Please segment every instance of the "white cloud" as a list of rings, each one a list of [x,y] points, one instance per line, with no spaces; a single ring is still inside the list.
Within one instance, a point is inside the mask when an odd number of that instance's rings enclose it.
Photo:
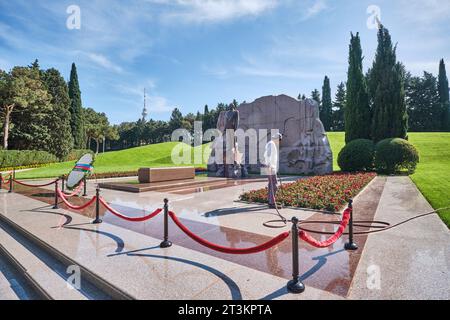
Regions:
[[[144,88],[146,88],[147,107],[149,112],[149,118],[154,114],[158,114],[171,112],[175,107],[169,102],[167,98],[161,96],[156,93],[156,81],[153,79],[147,79],[138,85],[121,84],[117,84],[114,86],[117,91],[122,94],[129,97],[129,104],[133,104],[138,112],[142,111],[143,105]]]
[[[321,12],[329,8],[325,0],[316,0],[313,5],[307,8],[306,12],[302,18],[302,20],[307,20],[317,15]]]
[[[429,24],[434,24],[437,22],[444,20],[448,21],[450,16],[450,1],[446,0],[401,0],[400,5],[400,10],[404,19],[415,23],[428,25]]]
[[[241,66],[236,68],[236,72],[241,75],[248,76],[266,77],[275,78],[280,78],[303,79],[319,79],[323,78],[323,73],[318,73],[304,72],[295,68],[271,67],[267,67],[261,66],[257,67],[251,66]]]
[[[406,67],[406,69],[412,73],[413,75],[417,75],[419,76],[423,75],[424,71],[432,73],[436,76],[439,72],[439,61],[437,58],[436,60],[430,61],[405,61],[404,63]]]
[[[123,69],[119,66],[110,61],[108,58],[103,55],[94,53],[86,53],[87,57],[93,62],[99,66],[105,69],[118,73],[122,73]]]
[[[163,15],[163,20],[171,21],[200,22],[218,22],[240,18],[246,16],[257,16],[271,9],[275,8],[278,4],[278,0],[165,0],[157,0],[156,3],[162,3],[171,5],[171,10]]]

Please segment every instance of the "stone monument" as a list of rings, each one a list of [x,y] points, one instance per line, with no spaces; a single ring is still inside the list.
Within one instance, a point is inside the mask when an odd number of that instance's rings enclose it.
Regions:
[[[222,135],[214,140],[211,147],[211,155],[208,164],[208,171],[210,176],[233,178],[239,178],[246,177],[247,173],[245,169],[241,164],[242,157],[238,152],[238,148],[235,133],[239,125],[239,110],[231,110],[229,111],[222,111],[219,115],[217,125],[217,130]]]
[[[309,99],[299,101],[286,95],[270,96],[260,98],[251,103],[244,103],[238,107],[239,115],[239,122],[238,129],[246,130],[253,129],[257,131],[264,129],[268,130],[269,135],[262,136],[258,135],[258,147],[263,149],[270,136],[270,130],[277,129],[284,137],[280,145],[279,167],[282,174],[288,174],[321,175],[333,172],[333,157],[329,142],[323,125],[319,118],[319,108],[316,101]],[[258,152],[256,163],[249,164],[249,145],[250,141],[246,138],[245,147],[234,144],[235,151],[233,154],[239,159],[240,151],[243,159],[237,161],[244,172],[260,173],[261,169],[261,159],[262,152]],[[217,172],[221,169],[214,163],[219,155],[213,154],[208,167],[210,172]]]

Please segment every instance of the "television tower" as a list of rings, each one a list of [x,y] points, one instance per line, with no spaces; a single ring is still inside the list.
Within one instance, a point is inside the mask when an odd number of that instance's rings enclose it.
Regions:
[[[146,103],[146,90],[144,87],[144,107],[142,113],[142,121],[145,122],[146,122],[146,117],[147,119],[148,113]]]

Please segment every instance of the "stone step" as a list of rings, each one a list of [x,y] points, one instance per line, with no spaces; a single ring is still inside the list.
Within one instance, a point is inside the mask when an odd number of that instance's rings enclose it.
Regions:
[[[43,264],[52,271],[55,275],[59,276],[58,287],[51,290],[53,291],[59,290],[72,291],[63,295],[57,292],[55,296],[50,295],[48,291],[48,298],[63,300],[77,299],[86,300],[108,300],[112,299],[119,300],[128,300],[135,299],[97,275],[63,254],[51,246],[41,240],[2,214],[0,214],[0,243],[3,243],[3,235],[7,235],[15,239],[22,247],[23,255],[27,251],[34,256],[31,261],[41,260],[40,267]],[[81,286],[80,290],[76,290],[68,289],[68,284],[66,279],[74,273],[68,273],[68,266],[78,266],[81,272]],[[26,265],[20,266],[25,272],[29,276],[29,270],[27,270]],[[38,287],[43,288],[43,293],[47,294],[47,287],[38,285]],[[11,257],[16,260],[16,252],[12,251]],[[35,279],[30,277],[36,284]]]
[[[34,287],[31,285],[29,280],[23,274],[23,270],[3,248],[0,243],[0,300],[38,300],[42,298]]]
[[[88,298],[75,288],[69,288],[68,282],[52,268],[51,261],[46,261],[39,258],[21,243],[13,237],[16,235],[8,233],[1,225],[0,230],[0,241],[4,250],[18,262],[26,274],[30,278],[43,289],[50,299],[67,300],[85,300]]]

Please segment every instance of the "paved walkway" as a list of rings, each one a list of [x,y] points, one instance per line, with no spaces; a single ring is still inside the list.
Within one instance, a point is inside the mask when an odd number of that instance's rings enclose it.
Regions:
[[[219,255],[182,241],[181,235],[174,234],[174,247],[167,249],[158,249],[162,225],[156,221],[140,224],[124,224],[107,213],[104,224],[97,226],[89,224],[90,218],[62,209],[53,210],[44,202],[19,194],[8,194],[1,192],[0,197],[0,213],[12,220],[87,268],[139,299],[338,299],[346,297],[353,299],[413,299],[428,298],[449,299],[449,231],[437,216],[428,216],[391,230],[366,237],[356,237],[361,250],[351,253],[341,250],[346,239],[340,240],[335,246],[325,249],[314,249],[303,244],[300,250],[302,276],[308,288],[303,295],[289,295],[285,288],[286,282],[290,272],[289,242],[283,247],[259,258],[254,254],[235,260],[226,255]],[[264,182],[185,195],[150,192],[137,195],[108,190],[102,191],[103,198],[132,216],[142,214],[138,209],[149,211],[161,206],[163,197],[169,197],[172,210],[181,216],[184,222],[205,237],[225,245],[252,246],[265,237],[272,237],[282,231],[262,227],[262,222],[275,218],[272,212],[258,206],[232,202],[244,191],[263,187]],[[383,220],[391,223],[429,211],[430,207],[408,177],[381,177],[374,180],[363,193],[355,199],[355,213],[360,218]],[[282,212],[288,217],[295,215],[302,219],[317,218],[312,212],[289,209]],[[333,231],[327,227],[315,226],[324,231]],[[89,190],[92,195],[94,186],[90,184]],[[262,264],[273,268],[261,268]],[[325,217],[329,220],[337,217]]]

